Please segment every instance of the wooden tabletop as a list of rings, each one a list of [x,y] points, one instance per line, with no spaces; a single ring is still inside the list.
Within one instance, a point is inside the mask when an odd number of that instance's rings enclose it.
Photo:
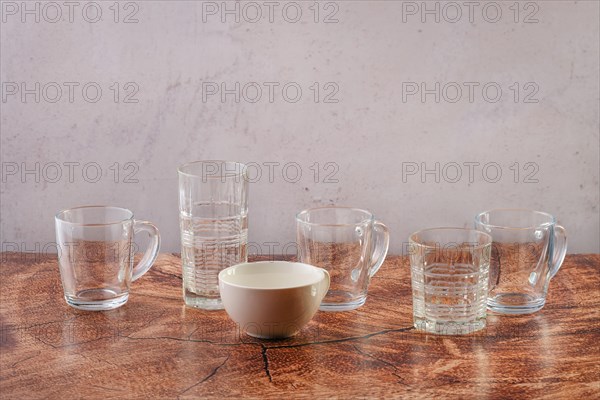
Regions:
[[[551,284],[545,308],[536,314],[521,316],[489,315],[487,329],[467,336],[438,336],[421,333],[413,330],[409,268],[406,257],[390,257],[373,280],[366,305],[357,310],[343,313],[318,313],[310,324],[294,338],[278,341],[254,339],[241,333],[223,311],[202,311],[185,307],[181,297],[180,259],[176,255],[162,254],[153,269],[133,284],[129,302],[119,309],[107,312],[83,312],[68,307],[64,302],[56,257],[21,253],[3,253],[0,274],[0,398],[103,398],[294,397],[385,397],[435,398],[444,397],[477,398],[560,398],[581,399],[600,398],[600,255],[570,255]]]

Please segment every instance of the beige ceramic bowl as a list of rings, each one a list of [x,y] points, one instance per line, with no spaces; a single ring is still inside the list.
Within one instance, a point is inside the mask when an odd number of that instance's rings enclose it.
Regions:
[[[239,326],[241,330],[254,337],[268,339],[284,338],[294,335],[307,324],[314,315],[328,290],[330,281],[329,274],[323,269],[301,263],[279,261],[267,262],[241,263],[219,272],[219,286],[222,302],[228,314]]]

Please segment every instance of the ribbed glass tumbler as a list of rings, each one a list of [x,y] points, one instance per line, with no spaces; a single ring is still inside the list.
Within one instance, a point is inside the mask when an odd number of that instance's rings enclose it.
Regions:
[[[413,319],[415,328],[430,333],[446,335],[467,334],[483,329],[486,325],[486,308],[491,248],[492,239],[490,235],[472,229],[452,228],[434,228],[419,231],[411,235],[409,241],[413,303]]]

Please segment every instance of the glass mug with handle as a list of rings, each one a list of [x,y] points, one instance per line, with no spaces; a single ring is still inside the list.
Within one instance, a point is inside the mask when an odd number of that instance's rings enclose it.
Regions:
[[[389,244],[389,229],[382,223],[376,220],[370,212],[356,208],[344,207],[321,207],[302,211],[296,215],[298,249],[301,262],[325,269],[330,275],[330,288],[319,309],[325,311],[344,311],[356,309],[363,305],[366,301],[369,282],[384,262]]]
[[[475,228],[491,235],[493,239],[490,270],[490,284],[488,302],[488,308],[493,311],[508,314],[522,314],[535,312],[544,307],[550,281],[558,271],[564,259],[567,248],[567,238],[565,229],[556,223],[556,219],[548,213],[524,209],[495,209],[477,214],[475,221]]]
[[[160,246],[160,237],[158,229],[151,222],[135,220],[131,211],[123,208],[107,206],[84,206],[61,211],[55,217],[55,223],[59,265],[65,300],[68,305],[78,309],[94,311],[109,310],[125,305],[129,297],[130,284],[148,271],[156,259]],[[151,243],[139,263],[134,266],[134,250],[132,245],[134,235],[144,231],[150,235]]]

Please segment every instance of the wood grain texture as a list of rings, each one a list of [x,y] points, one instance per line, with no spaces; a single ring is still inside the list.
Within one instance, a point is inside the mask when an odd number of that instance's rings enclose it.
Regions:
[[[417,332],[412,327],[412,307],[408,260],[403,257],[389,257],[372,282],[366,305],[357,310],[341,313],[318,313],[308,326],[294,338],[278,341],[264,341],[243,335],[223,311],[202,311],[185,307],[182,300],[180,259],[176,255],[162,254],[153,269],[133,284],[129,302],[121,308],[106,312],[83,312],[68,307],[63,299],[56,257],[33,254],[3,253],[0,274],[0,398],[134,398],[315,397],[506,398],[600,398],[600,255],[570,255],[551,284],[547,304],[543,310],[533,315],[515,316],[489,315],[487,329],[467,336],[436,336]]]

